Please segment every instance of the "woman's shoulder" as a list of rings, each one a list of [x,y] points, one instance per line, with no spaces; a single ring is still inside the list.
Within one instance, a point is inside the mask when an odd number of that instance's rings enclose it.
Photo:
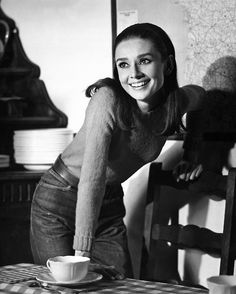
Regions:
[[[112,87],[108,86],[103,86],[96,90],[96,91],[92,96],[87,107],[86,112],[87,117],[90,117],[96,115],[96,116],[108,121],[109,120],[116,121],[117,114],[118,100],[119,100],[118,95],[114,89]]]
[[[198,85],[193,84],[189,84],[179,88],[177,91],[178,91],[181,97],[181,107],[183,111],[184,112],[198,110],[202,108],[203,106],[204,98],[206,94],[204,88]]]
[[[118,99],[118,95],[117,91],[113,88],[109,86],[102,86],[101,88],[97,89],[93,96],[91,98],[91,103],[98,105],[96,106],[99,107],[107,108],[114,107],[117,103]]]

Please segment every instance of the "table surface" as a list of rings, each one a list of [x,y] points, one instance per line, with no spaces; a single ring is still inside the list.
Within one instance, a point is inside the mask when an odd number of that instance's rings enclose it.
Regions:
[[[134,293],[153,293],[157,294],[161,293],[190,294],[198,293],[203,294],[208,292],[207,290],[163,283],[131,279],[108,281],[103,280],[93,283],[74,288],[70,288],[54,285],[49,285],[49,290],[41,287],[36,284],[36,287],[32,287],[33,284],[37,275],[43,271],[47,271],[47,267],[29,264],[17,264],[15,265],[11,265],[0,267],[0,293],[11,294],[17,293],[34,294],[47,294],[45,293],[64,294],[89,293],[108,293],[113,294],[117,293],[121,294]]]

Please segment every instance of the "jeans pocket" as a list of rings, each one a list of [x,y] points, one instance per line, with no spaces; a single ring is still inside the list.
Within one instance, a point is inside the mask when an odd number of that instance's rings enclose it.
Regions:
[[[70,217],[70,211],[69,216],[67,212],[72,210],[73,217],[75,209],[77,197],[77,190],[68,183],[57,174],[57,177],[46,171],[46,174],[42,177],[35,190],[32,203],[32,207],[36,209],[40,207],[42,209],[49,212],[60,215],[64,216],[68,216]]]

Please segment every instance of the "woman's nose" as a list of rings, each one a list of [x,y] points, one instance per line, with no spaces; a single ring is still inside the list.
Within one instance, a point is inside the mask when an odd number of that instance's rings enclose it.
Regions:
[[[135,64],[131,66],[130,71],[130,77],[133,78],[138,78],[142,76],[143,74],[140,70],[137,64]]]

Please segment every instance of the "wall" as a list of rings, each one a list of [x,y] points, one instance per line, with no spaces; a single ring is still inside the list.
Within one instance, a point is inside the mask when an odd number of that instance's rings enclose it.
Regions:
[[[84,95],[84,91],[88,85],[102,77],[111,76],[112,71],[111,54],[111,31],[110,0],[34,0],[2,0],[1,3],[4,12],[15,20],[18,26],[22,42],[27,56],[41,68],[41,78],[45,83],[48,91],[51,98],[58,108],[64,111],[69,116],[69,123],[68,127],[74,130],[78,130],[82,124],[85,110],[88,100]]]

